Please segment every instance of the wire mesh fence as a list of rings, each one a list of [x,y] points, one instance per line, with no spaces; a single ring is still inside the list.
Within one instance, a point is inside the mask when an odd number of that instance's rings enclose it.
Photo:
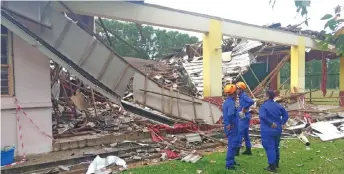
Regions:
[[[306,74],[305,77],[305,89],[302,89],[306,92],[309,91],[309,93],[305,96],[307,102],[312,104],[331,105],[338,105],[339,101],[339,73],[328,73],[327,76],[326,90],[326,94],[323,93],[320,89],[321,84],[322,80],[322,75],[318,73],[314,73],[312,74]],[[289,90],[290,88],[290,76],[280,76],[280,81],[282,85],[280,88],[282,91]]]

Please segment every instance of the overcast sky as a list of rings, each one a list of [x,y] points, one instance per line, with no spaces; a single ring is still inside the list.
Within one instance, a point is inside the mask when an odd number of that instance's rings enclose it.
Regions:
[[[145,0],[145,3],[150,3],[173,8],[211,15],[257,25],[263,25],[280,22],[284,26],[291,24],[300,24],[304,19],[300,15],[296,16],[296,8],[294,4],[294,0],[277,0],[273,10],[269,4],[269,0]],[[319,30],[323,29],[324,21],[319,20],[323,15],[328,13],[333,14],[335,5],[344,5],[344,0],[311,0],[311,6],[309,9],[309,27],[302,25],[303,29]],[[200,38],[203,36],[198,33],[186,32]]]

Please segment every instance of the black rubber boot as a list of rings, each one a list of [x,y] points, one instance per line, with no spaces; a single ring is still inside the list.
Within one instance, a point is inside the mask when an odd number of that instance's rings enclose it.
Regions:
[[[271,172],[276,173],[277,172],[276,167],[276,165],[275,164],[271,164],[266,168],[265,169],[265,170]]]
[[[234,156],[239,156],[240,154],[240,148],[237,148],[236,151],[236,155]]]
[[[235,170],[237,169],[233,166],[231,167],[226,167],[227,170]]]
[[[241,154],[246,155],[252,155],[251,148],[246,148],[246,150]]]

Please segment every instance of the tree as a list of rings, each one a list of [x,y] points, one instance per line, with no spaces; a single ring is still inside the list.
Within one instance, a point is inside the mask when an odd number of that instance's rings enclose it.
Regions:
[[[322,20],[327,20],[326,24],[325,24],[323,32],[325,32],[325,29],[329,29],[330,32],[326,33],[325,35],[325,39],[319,43],[322,49],[324,49],[328,48],[328,44],[334,44],[336,48],[336,51],[337,55],[342,56],[344,56],[344,25],[342,25],[344,21],[344,19],[340,19],[341,8],[343,8],[341,6],[337,6],[334,10],[334,14],[333,15],[329,14],[325,14],[321,19]]]
[[[340,16],[343,7],[339,5],[338,5],[334,8],[334,12],[331,14],[326,14],[319,20],[327,20],[327,21],[324,26],[324,28],[320,33],[324,34],[324,39],[320,41],[318,45],[321,49],[326,50],[328,49],[329,44],[335,45],[336,49],[336,54],[339,56],[344,56],[344,19],[341,19]],[[293,2],[295,2],[296,10],[296,12],[301,14],[301,16],[305,17],[305,24],[308,25],[308,9],[307,9],[311,4],[311,0],[298,0]],[[273,8],[277,0],[270,0],[269,2],[272,7]]]
[[[324,35],[323,40],[320,41],[318,45],[320,49],[326,50],[330,44],[336,46],[336,52],[338,56],[344,56],[344,26],[343,24],[344,20],[340,19],[340,15],[342,8],[341,6],[335,6],[333,14],[325,14],[320,20],[327,20],[323,30],[320,33]],[[306,62],[305,72],[306,74],[306,88],[319,89],[321,81],[321,61],[316,61]],[[339,59],[335,60],[330,60],[327,62],[328,70],[328,78],[327,87],[334,89],[339,86]],[[295,1],[296,12],[306,19],[305,20],[304,24],[308,26],[308,7],[310,7],[311,1],[307,0],[302,1]],[[281,70],[281,81],[283,82],[290,77],[290,65],[288,62]],[[273,8],[277,0],[270,0],[270,4]]]
[[[123,22],[111,20],[103,20],[104,25],[109,32],[110,39],[113,44],[113,49],[122,56],[127,57],[150,58],[156,58],[158,59],[171,52],[170,48],[182,48],[186,44],[195,43],[199,41],[197,37],[192,37],[187,34],[185,34],[175,31],[169,31],[162,29],[157,29],[150,26],[144,26],[138,28],[136,24],[129,22]],[[104,40],[108,41],[104,31],[103,27],[97,27],[97,33],[100,33]],[[136,48],[136,50],[127,45],[129,44]],[[139,28],[142,30],[140,32]],[[123,39],[124,41],[120,40]]]

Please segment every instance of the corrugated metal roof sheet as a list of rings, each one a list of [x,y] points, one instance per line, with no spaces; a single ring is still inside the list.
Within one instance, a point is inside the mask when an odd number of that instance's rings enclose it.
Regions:
[[[253,54],[248,53],[248,51],[254,48],[258,47],[262,45],[262,43],[258,41],[243,40],[230,52],[226,52],[222,53],[222,60],[223,83],[227,83],[231,81],[241,72],[246,72],[251,64],[255,62]],[[202,57],[194,57],[192,61],[186,61],[189,60],[188,56],[182,58],[182,64],[187,73],[188,73],[189,77],[196,87],[201,94],[203,91],[203,66]]]

